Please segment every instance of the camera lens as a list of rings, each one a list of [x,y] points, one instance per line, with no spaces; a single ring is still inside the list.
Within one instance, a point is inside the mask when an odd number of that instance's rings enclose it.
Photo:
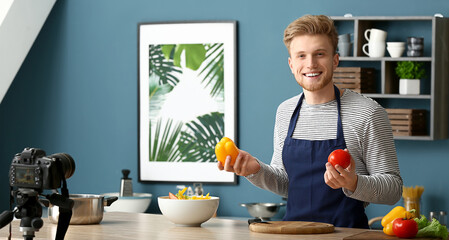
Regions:
[[[63,153],[61,153],[51,154],[50,158],[56,158],[60,160],[64,172],[65,178],[66,179],[70,178],[74,173],[75,171],[75,164],[74,160],[69,154]]]

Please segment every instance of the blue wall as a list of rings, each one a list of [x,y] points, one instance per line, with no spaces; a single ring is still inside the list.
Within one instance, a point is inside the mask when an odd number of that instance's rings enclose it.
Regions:
[[[380,0],[374,1],[344,0],[340,1],[328,0],[305,1],[291,0],[274,1],[264,0],[189,1],[109,0],[58,0],[34,45],[0,106],[0,209],[8,209],[8,169],[13,155],[27,146],[43,148],[47,153],[66,152],[74,156],[77,166],[75,174],[68,182],[71,193],[101,193],[118,191],[122,168],[130,168],[136,192],[151,192],[154,196],[167,195],[167,191],[175,191],[176,184],[137,183],[137,116],[137,24],[143,22],[197,20],[238,20],[238,54],[239,146],[267,163],[271,161],[272,137],[275,112],[278,104],[288,97],[298,94],[299,89],[286,64],[288,56],[282,41],[283,30],[293,20],[305,14],[323,14],[335,16],[350,13],[356,16],[406,16],[442,14],[449,17],[449,2],[445,0],[424,1],[420,0]],[[449,140],[435,141],[396,141],[400,166],[405,185],[422,185],[426,188],[422,200],[424,213],[433,210],[449,210],[448,172],[449,168]],[[253,186],[241,177],[238,185],[205,185],[205,191],[222,198],[218,214],[224,216],[250,216],[238,203],[249,202],[280,202],[282,198]],[[392,206],[370,205],[367,209],[368,216],[373,217],[385,214]],[[158,212],[157,202],[153,201],[148,212]]]

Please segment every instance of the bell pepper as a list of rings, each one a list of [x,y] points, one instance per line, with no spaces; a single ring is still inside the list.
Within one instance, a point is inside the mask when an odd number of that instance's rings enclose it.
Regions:
[[[405,218],[407,213],[406,209],[402,206],[396,206],[396,207],[392,209],[389,213],[382,218],[381,223],[382,226],[385,227],[390,223],[394,221],[397,218]]]
[[[169,193],[169,198],[172,199],[178,199],[175,195],[170,192]]]
[[[234,142],[230,139],[226,137],[223,137],[217,144],[215,148],[215,153],[218,161],[220,161],[224,166],[226,158],[229,154],[231,157],[231,166],[233,166],[239,153],[239,151]]]
[[[395,233],[393,231],[393,221],[389,223],[383,228],[383,232],[388,235],[393,236],[395,236]]]

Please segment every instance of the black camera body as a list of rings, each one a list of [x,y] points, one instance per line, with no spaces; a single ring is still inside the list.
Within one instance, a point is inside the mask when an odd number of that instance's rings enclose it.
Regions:
[[[47,156],[44,150],[36,148],[25,148],[22,153],[17,153],[14,157],[12,161],[9,173],[11,187],[35,189],[37,192],[41,192],[45,189],[56,189],[61,187],[61,180],[65,174],[66,179],[73,175],[75,168],[75,164],[73,159],[68,154],[60,153]]]

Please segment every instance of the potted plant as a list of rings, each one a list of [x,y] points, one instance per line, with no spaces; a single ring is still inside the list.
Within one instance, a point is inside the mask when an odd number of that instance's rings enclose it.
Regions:
[[[399,94],[420,94],[420,79],[425,77],[425,69],[423,68],[424,64],[422,62],[408,61],[399,61],[395,70],[400,79],[399,86]]]

